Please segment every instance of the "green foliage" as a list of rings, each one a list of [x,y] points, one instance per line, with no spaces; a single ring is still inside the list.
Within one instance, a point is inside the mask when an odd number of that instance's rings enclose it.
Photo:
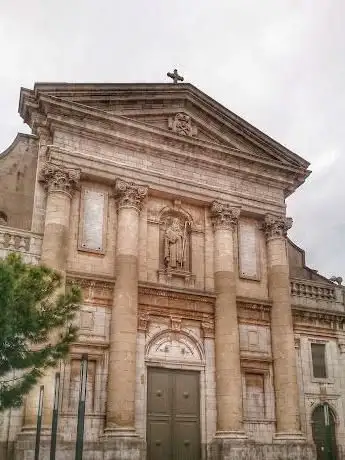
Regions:
[[[11,253],[6,259],[0,261],[0,412],[10,407],[17,407],[22,404],[23,398],[37,382],[47,368],[55,366],[68,353],[70,344],[76,339],[77,329],[72,325],[72,321],[81,301],[81,293],[78,287],[73,286],[63,294],[58,293],[63,281],[61,275],[44,266],[32,266],[24,264],[18,254]]]

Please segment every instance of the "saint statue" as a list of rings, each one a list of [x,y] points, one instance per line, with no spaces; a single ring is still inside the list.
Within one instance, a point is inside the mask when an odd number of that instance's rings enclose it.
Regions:
[[[182,230],[179,218],[174,217],[172,221],[171,225],[166,229],[164,237],[164,260],[166,267],[174,269],[179,269],[183,268],[186,260],[185,256],[186,234],[186,229]]]

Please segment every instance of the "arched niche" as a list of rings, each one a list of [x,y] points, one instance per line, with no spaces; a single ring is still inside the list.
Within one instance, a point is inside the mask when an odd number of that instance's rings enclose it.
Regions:
[[[194,337],[183,331],[178,331],[166,330],[160,332],[153,336],[146,346],[145,355],[145,359],[149,361],[156,361],[172,363],[184,363],[204,365],[204,352],[202,344]]]
[[[193,286],[194,278],[192,275],[192,258],[191,253],[192,249],[191,240],[191,234],[193,222],[191,216],[179,206],[171,208],[165,208],[160,212],[159,219],[159,226],[160,230],[159,235],[159,281],[169,284],[173,284],[179,286]]]

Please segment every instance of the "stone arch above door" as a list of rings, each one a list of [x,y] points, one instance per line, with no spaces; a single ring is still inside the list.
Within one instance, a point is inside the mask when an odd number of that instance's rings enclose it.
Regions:
[[[172,363],[184,363],[204,365],[204,351],[202,343],[195,337],[185,331],[175,331],[167,329],[154,334],[147,342],[145,352],[145,359],[152,361],[160,361]]]

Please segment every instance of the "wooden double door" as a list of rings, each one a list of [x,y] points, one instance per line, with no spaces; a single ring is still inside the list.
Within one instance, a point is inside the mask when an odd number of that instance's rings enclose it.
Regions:
[[[200,442],[200,372],[157,368],[148,368],[147,420],[147,460],[200,460],[201,447]]]

